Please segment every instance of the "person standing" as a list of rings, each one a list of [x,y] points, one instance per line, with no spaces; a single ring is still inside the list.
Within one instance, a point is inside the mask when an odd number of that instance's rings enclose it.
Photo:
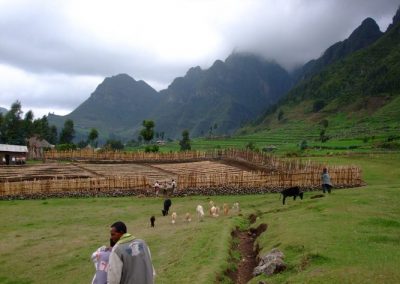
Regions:
[[[332,185],[329,174],[328,173],[327,168],[324,168],[323,171],[321,178],[322,182],[322,188],[324,195],[326,191],[330,194],[331,192]]]
[[[156,197],[158,197],[159,193],[160,185],[157,180],[154,185],[154,188]]]
[[[119,221],[111,225],[110,233],[111,235],[111,239],[116,242],[116,243],[111,252],[109,260],[109,266],[107,279],[107,283],[112,284],[153,284],[155,274],[151,259],[151,253],[145,241],[136,238],[127,232],[126,226],[123,222]]]
[[[176,193],[176,189],[177,185],[175,180],[173,178],[172,180],[172,184],[171,182],[172,188],[172,193],[175,194]]]

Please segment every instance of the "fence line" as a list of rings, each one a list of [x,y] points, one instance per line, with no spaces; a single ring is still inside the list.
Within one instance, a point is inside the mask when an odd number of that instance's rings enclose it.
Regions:
[[[226,172],[222,173],[200,174],[196,173],[182,174],[178,175],[177,182],[179,191],[191,188],[213,188],[217,187],[256,188],[282,188],[296,185],[306,188],[319,186],[321,182],[320,172],[274,172],[268,173],[259,171],[257,172],[242,172],[238,174]],[[138,176],[134,177],[120,177],[64,179],[39,180],[16,182],[8,182],[0,183],[0,196],[40,194],[63,192],[87,192],[122,190],[137,190],[150,189],[151,186],[146,176]],[[335,187],[352,187],[362,185],[361,170],[356,167],[337,167],[330,170],[331,179]]]
[[[83,160],[106,161],[133,161],[131,162],[150,161],[158,162],[165,161],[180,161],[202,159],[212,159],[217,157],[216,152],[214,151],[188,151],[182,152],[160,153],[133,152],[113,151],[95,151],[92,149],[84,149],[80,150],[72,150],[62,151],[52,150],[46,151],[44,155],[45,159],[52,159],[61,160],[65,159],[70,160],[79,159]]]
[[[134,177],[116,177],[94,178],[62,179],[37,180],[16,182],[8,182],[0,183],[0,196],[4,196],[41,194],[65,192],[88,192],[120,190],[143,189],[149,188],[149,183],[146,176],[138,176]]]

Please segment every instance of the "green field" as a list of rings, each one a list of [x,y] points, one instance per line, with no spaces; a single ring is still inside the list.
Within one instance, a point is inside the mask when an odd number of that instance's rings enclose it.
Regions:
[[[161,217],[162,199],[152,198],[100,198],[0,201],[0,232],[4,240],[0,245],[0,283],[90,283],[94,270],[89,256],[98,247],[107,243],[110,224],[118,220],[126,221],[129,232],[148,241],[157,275],[156,283],[215,283],[217,278],[230,265],[227,261],[231,239],[230,232],[235,226],[248,227],[247,216],[252,213],[259,216],[254,227],[261,223],[268,223],[268,230],[257,239],[264,253],[276,246],[283,251],[288,268],[285,272],[270,278],[260,276],[250,282],[256,284],[260,280],[266,280],[270,283],[400,283],[400,196],[398,192],[400,188],[399,169],[400,153],[388,155],[373,155],[323,158],[315,158],[325,163],[358,165],[362,167],[367,186],[356,189],[337,190],[325,198],[309,199],[314,193],[306,193],[303,201],[287,200],[287,205],[282,206],[277,194],[245,196],[211,197],[218,205],[240,201],[243,216],[233,215],[216,218],[206,217],[204,222],[198,222],[195,217],[189,225],[183,221],[184,213],[191,212],[193,216],[197,204],[202,204],[206,209],[209,200],[205,197],[174,198],[171,211],[178,212],[178,223],[172,226],[169,217]],[[153,213],[156,217],[156,228],[149,228],[149,218]]]

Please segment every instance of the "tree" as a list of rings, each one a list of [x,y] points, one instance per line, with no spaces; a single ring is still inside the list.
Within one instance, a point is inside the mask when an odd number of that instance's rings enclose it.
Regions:
[[[93,128],[92,128],[89,133],[88,136],[88,141],[91,146],[97,147],[97,141],[95,141],[98,137],[98,133],[97,129]]]
[[[283,117],[284,113],[283,110],[280,110],[277,117],[278,121],[281,121]]]
[[[23,112],[22,113],[21,107],[22,109],[21,102],[17,101],[12,104],[10,111],[8,111],[4,117],[3,122],[3,132],[2,130],[3,138],[4,143],[21,145],[25,145],[25,139],[22,122],[21,116]]]
[[[191,146],[190,144],[191,142],[189,136],[189,132],[188,130],[184,130],[182,133],[182,140],[179,141],[180,149],[182,151],[184,151],[191,150]]]
[[[151,120],[144,120],[142,124],[144,128],[140,131],[140,135],[142,136],[146,143],[150,142],[153,139],[154,135],[154,129],[155,125],[153,121]]]
[[[303,140],[300,145],[300,150],[302,150],[302,151],[308,148],[308,144],[306,140]]]
[[[64,122],[64,127],[61,131],[60,136],[60,144],[72,144],[72,141],[75,135],[74,124],[72,120],[71,119],[69,119]]]

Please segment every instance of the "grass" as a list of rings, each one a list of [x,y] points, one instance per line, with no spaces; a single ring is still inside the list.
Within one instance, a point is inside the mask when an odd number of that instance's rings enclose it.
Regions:
[[[162,198],[120,198],[49,199],[43,200],[5,201],[0,203],[0,232],[4,240],[0,245],[0,283],[89,283],[95,270],[89,259],[92,252],[100,246],[107,243],[110,224],[118,220],[126,221],[130,233],[146,240],[150,247],[157,276],[157,283],[215,283],[216,277],[229,266],[228,262],[232,228],[246,224],[244,218],[252,212],[259,216],[254,227],[261,223],[268,223],[268,230],[257,239],[264,253],[277,246],[284,252],[288,269],[284,273],[268,278],[260,276],[250,282],[256,284],[260,280],[266,280],[270,283],[400,283],[398,264],[400,260],[400,205],[398,166],[400,162],[400,154],[338,157],[318,157],[310,158],[329,164],[356,164],[363,168],[364,178],[368,185],[360,189],[336,190],[328,197],[317,199],[308,198],[315,193],[306,193],[303,201],[287,200],[287,205],[282,206],[276,194],[245,196],[211,197],[218,204],[240,201],[243,216],[232,215],[215,219],[207,217],[204,222],[197,222],[196,218],[188,225],[182,220],[185,212],[194,213],[197,204],[202,204],[206,209],[209,200],[205,197],[173,198],[172,210],[178,213],[178,223],[172,226],[169,217],[161,217]],[[156,217],[156,228],[149,228],[149,218],[153,213]]]

